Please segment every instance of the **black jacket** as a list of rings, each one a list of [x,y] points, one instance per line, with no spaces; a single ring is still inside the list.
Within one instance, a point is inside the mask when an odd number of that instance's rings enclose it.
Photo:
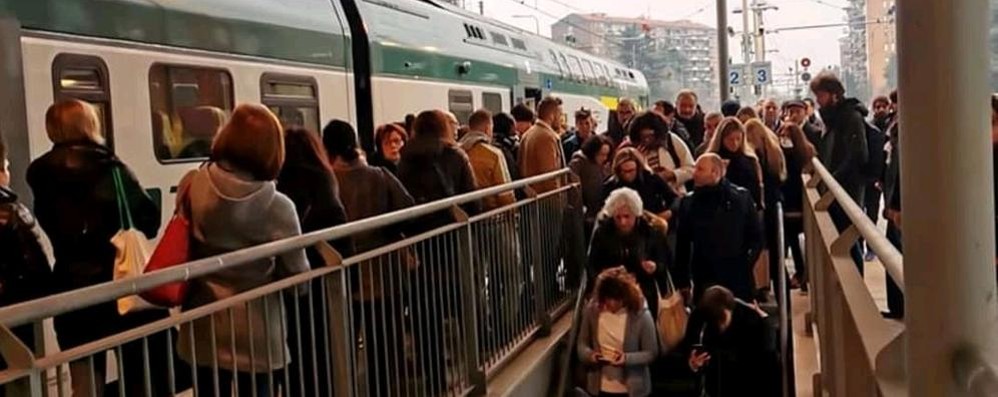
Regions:
[[[695,148],[702,144],[704,140],[705,128],[705,115],[700,111],[698,110],[691,118],[687,119],[680,117],[677,113],[676,120],[683,125],[688,133],[689,137],[688,145],[692,148]]]
[[[495,134],[493,144],[502,151],[506,161],[508,170],[512,181],[520,179],[518,160],[519,140],[514,137],[497,134]]]
[[[639,174],[635,180],[629,183],[621,180],[616,176],[612,176],[605,181],[603,185],[602,192],[601,208],[607,197],[615,190],[626,187],[637,191],[642,200],[644,210],[658,214],[670,209],[677,196],[675,192],[664,180],[647,170],[641,170]]]
[[[810,122],[803,122],[802,129],[808,141],[818,150],[821,146],[821,129],[817,125]]]
[[[368,164],[375,167],[381,167],[389,171],[394,175],[398,176],[398,164],[395,163],[384,158],[383,154],[379,151],[375,151],[370,157],[368,161]]]
[[[901,211],[900,155],[900,146],[899,123],[894,123],[888,130],[888,138],[891,148],[887,165],[884,174],[884,182],[883,187],[885,208],[893,210]]]
[[[696,287],[694,296],[698,299],[703,290],[712,285],[721,285],[729,289],[740,299],[751,300],[754,290],[752,268],[762,245],[762,228],[753,202],[747,190],[733,185],[725,179],[718,185],[698,188],[680,201],[677,219],[677,247],[675,280],[678,286],[689,286],[691,279]]]
[[[303,234],[347,223],[347,216],[343,205],[339,197],[339,190],[337,182],[332,170],[295,164],[285,164],[277,180],[277,190],[289,197],[295,205],[296,210],[302,229]],[[313,268],[322,266],[323,262],[317,252],[311,248],[307,251],[309,258],[309,262]],[[334,244],[343,256],[348,256],[352,254],[348,244],[341,241]]]
[[[112,169],[119,167],[122,171],[123,183],[135,228],[150,238],[155,237],[161,222],[159,209],[142,188],[130,170],[106,148],[98,144],[81,142],[73,144],[58,144],[50,151],[31,163],[27,171],[27,182],[31,187],[35,198],[34,209],[40,225],[51,241],[55,258],[54,274],[59,292],[112,280],[114,260],[116,251],[110,240],[121,228]]]
[[[666,245],[666,231],[664,225],[654,226],[645,216],[637,217],[634,229],[629,235],[624,235],[619,232],[612,217],[608,217],[598,220],[590,242],[588,264],[589,275],[591,282],[602,270],[622,265],[636,278],[653,316],[657,318],[658,312],[658,294],[668,291],[667,276],[670,254]],[[648,274],[641,265],[646,260],[656,262],[656,271],[652,274]]]
[[[707,320],[707,316],[702,310],[694,310],[689,319],[682,350],[687,358],[695,345],[699,344],[711,357],[708,363],[701,371],[704,376],[704,387],[710,397],[746,396],[775,397],[780,395],[780,377],[775,335],[775,329],[752,307],[740,300],[736,300],[730,325],[723,333]]]
[[[821,140],[819,155],[822,162],[836,180],[841,184],[854,200],[859,202],[867,179],[862,175],[862,168],[866,165],[869,153],[867,146],[865,118],[868,112],[861,102],[854,98],[847,98],[833,106],[820,109],[825,126],[825,133]]]
[[[35,220],[28,209],[18,202],[16,194],[12,191],[0,186],[0,248],[0,286],[0,307],[45,296],[49,292],[52,285],[50,265],[40,244],[40,237],[36,230]]]
[[[752,200],[757,208],[762,208],[763,204],[762,200],[763,198],[761,174],[761,167],[757,159],[740,153],[731,152],[722,146],[718,154],[723,159],[729,161],[726,171],[725,178],[731,183],[748,191]]]
[[[399,169],[398,177],[417,204],[423,204],[476,190],[475,177],[468,158],[464,151],[455,145],[435,139],[418,138],[409,142],[403,149]],[[428,216],[415,224],[416,232],[428,231],[456,221],[450,212],[445,210]],[[464,210],[470,214],[480,213],[481,205],[477,201],[463,206]]]
[[[782,148],[785,160],[787,171],[787,179],[781,188],[781,192],[783,199],[783,205],[785,213],[795,212],[799,212],[803,210],[803,182],[802,175],[804,164],[795,155],[794,148]]]

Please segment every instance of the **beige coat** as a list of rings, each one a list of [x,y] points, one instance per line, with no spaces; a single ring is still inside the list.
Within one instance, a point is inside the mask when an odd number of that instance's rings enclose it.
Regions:
[[[477,189],[484,189],[509,183],[511,180],[505,158],[501,150],[488,143],[489,139],[485,134],[473,131],[465,135],[460,142],[460,146],[467,154],[474,173]],[[497,195],[483,199],[483,209],[487,211],[511,204],[516,201],[513,191],[507,191]]]
[[[520,169],[523,179],[559,170],[565,166],[564,156],[559,135],[546,123],[540,120],[525,133],[520,145]],[[542,193],[558,189],[563,182],[559,179],[553,179],[531,185],[532,189],[538,193]]]

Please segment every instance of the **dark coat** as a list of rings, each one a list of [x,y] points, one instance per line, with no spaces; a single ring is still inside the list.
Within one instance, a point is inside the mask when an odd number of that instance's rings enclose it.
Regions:
[[[603,183],[602,193],[601,208],[606,199],[614,190],[625,187],[637,191],[642,199],[644,210],[658,214],[670,209],[677,196],[674,190],[662,179],[647,170],[640,170],[639,174],[635,180],[629,183],[621,180],[617,176],[612,176]]]
[[[762,208],[764,203],[762,202],[763,196],[761,174],[762,169],[757,159],[740,153],[729,152],[726,148],[722,147],[718,153],[722,159],[729,161],[725,176],[728,181],[737,186],[746,189],[750,194],[756,208]]]
[[[388,213],[412,206],[415,202],[398,179],[384,168],[369,166],[360,158],[346,165],[338,165],[335,169],[335,177],[341,185],[340,196],[348,221],[350,222]],[[400,240],[403,234],[401,227],[389,227],[380,230],[359,234],[353,237],[353,250],[358,253],[366,251]]]
[[[667,269],[670,255],[666,243],[666,233],[665,226],[661,224],[655,225],[647,217],[638,217],[634,229],[629,235],[622,235],[618,230],[612,216],[598,220],[590,242],[588,264],[590,278],[594,279],[602,270],[623,265],[637,280],[646,298],[653,317],[657,317],[658,301],[657,297],[659,289],[663,293],[667,291]],[[655,274],[648,274],[640,264],[647,260],[655,262],[657,267]]]
[[[122,169],[123,185],[135,228],[150,238],[156,237],[161,221],[159,209],[142,188],[133,173],[106,147],[90,142],[56,144],[49,152],[32,162],[27,171],[27,181],[33,192],[35,213],[39,223],[51,242],[55,259],[53,272],[54,292],[61,292],[85,287],[112,280],[116,250],[110,240],[122,227],[116,197],[113,169]],[[118,315],[115,300],[57,317],[55,323],[60,345],[66,349],[124,330],[126,326]]]
[[[595,221],[597,215],[601,209],[604,199],[603,184],[605,179],[605,173],[604,168],[590,160],[585,154],[580,151],[574,154],[568,166],[572,171],[580,180],[586,223],[592,225]]]
[[[302,233],[307,233],[347,223],[347,215],[340,199],[337,181],[330,169],[294,164],[285,164],[277,180],[277,190],[286,195],[294,202],[298,218],[302,228]],[[318,254],[314,249],[310,248],[307,252],[309,261],[313,268],[321,267],[323,262]],[[335,245],[342,255],[347,256],[352,254],[348,244],[341,242]]]
[[[684,126],[689,135],[688,145],[692,148],[695,148],[699,146],[704,142],[705,126],[705,116],[701,111],[697,110],[693,117],[687,119],[680,117],[677,113],[676,120]]]
[[[40,243],[40,239],[35,220],[28,209],[18,201],[17,194],[0,185],[0,247],[4,247],[0,252],[0,307],[42,297],[48,294],[52,286],[51,269]]]
[[[398,177],[417,204],[423,204],[469,192],[476,190],[476,181],[468,158],[464,151],[455,145],[435,139],[418,138],[411,141],[403,148]],[[448,209],[428,216],[414,223],[417,232],[428,231],[451,223],[456,220]],[[470,214],[479,213],[481,207],[480,203],[474,202],[463,206],[464,210]]]
[[[856,99],[848,98],[833,106],[820,109],[825,126],[825,132],[822,138],[819,153],[819,157],[825,166],[855,201],[862,202],[862,193],[865,187],[866,180],[861,171],[867,162],[869,153],[867,147],[865,117],[869,111]]]
[[[737,300],[729,327],[722,333],[708,321],[705,312],[698,310],[693,311],[689,320],[683,346],[687,358],[695,344],[700,344],[712,357],[705,367],[701,369],[705,377],[703,381],[708,396],[715,397],[741,396],[748,395],[764,397],[780,396],[780,377],[774,336],[776,332],[766,321],[757,310],[742,301]]]
[[[372,155],[369,156],[368,164],[375,167],[380,167],[384,168],[390,172],[394,175],[398,176],[398,164],[394,162],[388,160],[384,158],[383,154],[379,151],[375,151]]]
[[[680,204],[676,223],[677,231],[677,247],[675,279],[677,286],[689,286],[691,279],[696,287],[694,296],[698,299],[703,290],[712,285],[721,285],[729,289],[739,298],[751,300],[754,290],[753,267],[762,245],[762,230],[756,210],[748,191],[732,184],[725,179],[718,185],[698,188],[683,199]]]
[[[821,148],[821,128],[816,124],[809,122],[803,122],[802,129],[808,141],[816,148]]]
[[[782,148],[785,160],[787,171],[787,179],[782,186],[781,191],[783,199],[783,205],[785,213],[795,212],[799,212],[803,210],[803,183],[802,174],[804,166],[794,153],[794,148]]]
[[[889,154],[887,166],[884,173],[884,182],[883,187],[885,208],[897,211],[901,210],[900,156],[900,146],[899,123],[894,123],[888,130],[888,137],[891,149]]]

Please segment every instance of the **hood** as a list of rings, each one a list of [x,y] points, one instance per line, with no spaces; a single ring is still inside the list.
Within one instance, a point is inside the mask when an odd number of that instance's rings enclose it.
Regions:
[[[835,125],[837,122],[840,115],[846,111],[854,110],[860,114],[863,119],[867,118],[869,111],[865,105],[859,100],[855,98],[846,98],[833,107],[819,109],[822,121]]]
[[[488,136],[481,132],[476,131],[472,131],[465,134],[458,142],[461,148],[466,152],[470,150],[476,145],[480,143],[484,143],[488,144],[490,140]]]
[[[227,170],[215,162],[206,167],[204,171],[211,186],[220,197],[232,201],[241,201],[251,199],[255,196],[272,195],[275,190],[274,183],[270,181],[258,181],[254,180],[247,174],[240,172]]]
[[[95,172],[100,173],[121,163],[107,147],[93,142],[85,141],[70,143],[62,143],[54,145],[50,153],[46,154],[46,158],[61,166],[59,171],[63,177],[72,179],[93,177]]]

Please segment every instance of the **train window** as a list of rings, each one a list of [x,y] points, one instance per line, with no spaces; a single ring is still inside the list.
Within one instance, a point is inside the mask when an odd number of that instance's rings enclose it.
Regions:
[[[284,127],[297,127],[304,128],[317,133],[321,130],[320,125],[318,89],[317,81],[310,77],[266,73],[261,76],[261,103],[271,109],[280,119]]]
[[[212,141],[218,130],[225,122],[233,107],[233,93],[232,78],[227,71],[220,69],[164,64],[154,64],[149,70],[149,82],[154,150],[158,160],[162,162],[199,161],[209,156]]]
[[[502,98],[501,94],[495,93],[489,93],[487,92],[482,94],[483,107],[491,112],[495,114],[503,112],[503,105]]]
[[[582,61],[584,73],[586,74],[587,79],[591,81],[595,81],[596,77],[596,75],[594,71],[592,63],[588,60],[587,59],[583,59]]]
[[[588,79],[583,72],[580,60],[575,56],[570,55],[569,58],[571,61],[570,65],[572,68],[574,73],[579,79],[581,81]]]
[[[466,125],[470,117],[474,110],[473,101],[473,95],[471,91],[463,90],[449,90],[448,95],[449,111],[455,115],[461,125]]]
[[[560,77],[563,78],[565,77],[565,72],[559,60],[557,54],[553,51],[555,50],[549,50],[552,60],[556,66],[559,72]]]
[[[516,38],[512,38],[511,41],[513,47],[519,50],[526,51],[527,49],[524,41],[520,39]]]
[[[109,75],[107,67],[103,60],[98,57],[86,55],[64,53],[56,56],[53,62],[52,71],[54,94],[55,100],[76,99],[89,103],[93,106],[101,123],[101,133],[105,140],[108,147],[113,149],[113,127],[111,109],[111,98],[109,84]]]
[[[489,32],[491,36],[492,40],[495,45],[506,46],[508,46],[508,42],[506,36],[502,34],[494,32]]]

